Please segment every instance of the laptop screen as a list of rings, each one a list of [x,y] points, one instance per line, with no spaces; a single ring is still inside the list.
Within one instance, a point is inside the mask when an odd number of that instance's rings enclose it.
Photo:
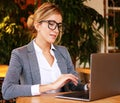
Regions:
[[[91,55],[91,68],[90,66],[91,70],[91,85],[90,96],[91,100],[102,98],[115,95],[120,94],[120,80],[119,82],[120,74],[120,53],[96,53]]]

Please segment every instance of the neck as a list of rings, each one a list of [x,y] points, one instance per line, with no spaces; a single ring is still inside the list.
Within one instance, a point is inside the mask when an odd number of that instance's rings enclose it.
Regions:
[[[43,52],[47,52],[50,51],[51,45],[50,43],[44,42],[40,40],[39,41],[36,37],[35,42],[40,48],[41,48]]]

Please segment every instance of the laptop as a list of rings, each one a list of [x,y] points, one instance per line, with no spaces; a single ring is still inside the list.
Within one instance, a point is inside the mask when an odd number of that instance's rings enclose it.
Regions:
[[[93,53],[95,54],[91,54],[90,61],[90,70],[91,68],[90,78],[91,86],[89,91],[72,92],[60,95],[55,96],[58,98],[63,98],[75,100],[90,101],[104,98],[112,96],[119,95],[120,93],[120,79],[119,81],[120,77],[120,53]]]

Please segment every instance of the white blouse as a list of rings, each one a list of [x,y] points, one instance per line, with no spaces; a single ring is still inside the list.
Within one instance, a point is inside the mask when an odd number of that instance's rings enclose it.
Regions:
[[[41,85],[49,84],[57,80],[61,74],[61,72],[58,66],[56,58],[54,54],[53,49],[55,50],[54,46],[51,44],[51,47],[50,52],[53,57],[54,57],[54,61],[51,67],[48,62],[42,53],[42,51],[39,47],[35,42],[33,42],[37,58],[40,72],[41,84]],[[40,95],[41,94],[39,90],[39,86],[40,84],[36,84],[38,85],[33,85],[31,88],[32,95]],[[52,90],[50,91],[45,92],[47,93],[55,93],[61,91],[59,90]]]

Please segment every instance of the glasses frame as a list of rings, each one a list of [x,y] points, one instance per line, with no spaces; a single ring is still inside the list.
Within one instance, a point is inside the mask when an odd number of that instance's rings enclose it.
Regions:
[[[62,23],[58,23],[54,20],[42,20],[38,23],[47,22],[48,24],[48,28],[51,30],[55,30],[57,27],[60,33],[61,31],[62,33],[63,29],[62,31],[63,27]],[[51,27],[52,24],[53,26],[53,22],[55,26]],[[53,27],[54,27],[54,28],[53,29]]]

